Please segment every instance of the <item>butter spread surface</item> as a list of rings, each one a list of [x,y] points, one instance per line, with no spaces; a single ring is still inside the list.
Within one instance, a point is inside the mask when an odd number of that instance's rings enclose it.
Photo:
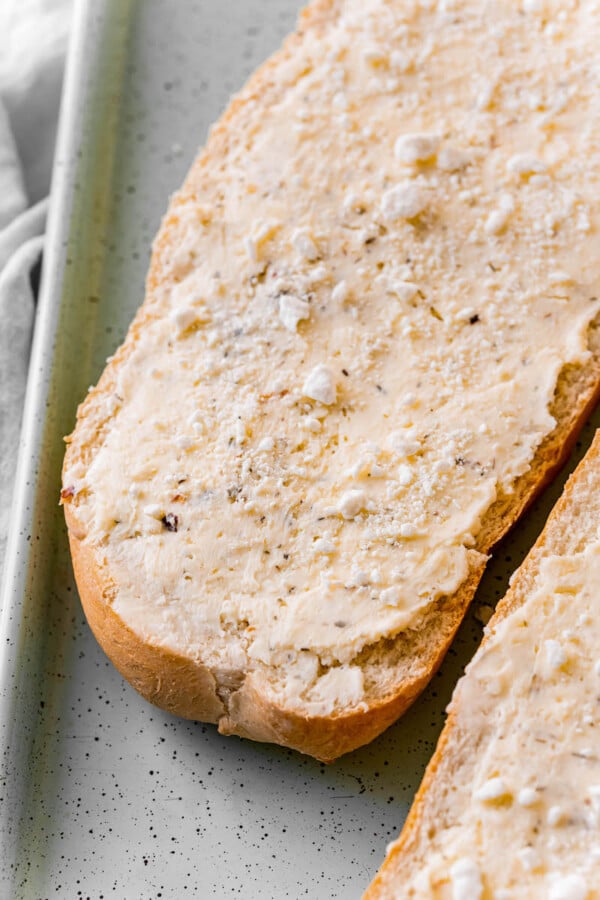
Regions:
[[[492,636],[467,669],[468,675],[459,684],[452,702],[459,709],[459,729],[471,743],[478,740],[474,764],[466,785],[458,764],[445,801],[449,808],[439,841],[434,840],[414,896],[426,898],[475,897],[512,898],[547,897],[556,900],[594,900],[600,896],[600,621],[597,610],[600,581],[600,541],[596,540],[575,556],[543,558],[533,590],[523,605],[498,623]],[[479,878],[480,892],[460,894],[460,883],[464,870]],[[511,853],[498,852],[498,835],[510,841]]]
[[[479,557],[474,550],[481,521],[500,491],[508,494],[555,423],[548,409],[564,364],[586,362],[588,325],[597,313],[599,293],[600,67],[596,44],[596,3],[346,1],[336,22],[323,32],[309,31],[298,51],[279,62],[265,103],[258,94],[237,110],[228,136],[216,133],[212,161],[191,176],[194,188],[173,201],[169,249],[158,250],[164,274],[147,299],[150,313],[136,346],[118,368],[115,392],[104,401],[102,439],[88,465],[73,463],[64,476],[90,544],[99,547],[116,583],[115,609],[140,635],[204,658],[213,651],[234,668],[266,664],[286,671],[276,689],[282,701],[321,712],[361,701],[363,676],[352,660],[365,645],[405,629],[434,598],[455,592]]]

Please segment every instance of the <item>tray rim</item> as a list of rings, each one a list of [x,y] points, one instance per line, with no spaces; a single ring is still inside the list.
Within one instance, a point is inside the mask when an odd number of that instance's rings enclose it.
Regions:
[[[67,239],[71,222],[69,214],[72,208],[74,188],[69,175],[69,162],[76,157],[77,119],[87,87],[79,78],[80,70],[91,11],[91,0],[84,0],[75,7],[66,60],[51,181],[49,209],[44,243],[42,275],[36,309],[18,451],[18,458],[11,505],[11,519],[14,526],[10,531],[7,540],[2,582],[0,588],[0,635],[5,633],[7,622],[6,607],[15,602],[27,562],[27,556],[18,556],[24,533],[31,523],[31,503],[36,487],[36,464],[40,448],[42,426],[36,415],[47,400],[50,374],[54,356],[52,344],[57,330],[61,296],[58,288],[67,257]],[[4,655],[0,647],[0,673],[3,673]]]
[[[92,0],[80,0],[74,6],[65,64],[50,189],[50,199],[44,243],[42,272],[35,313],[10,512],[11,526],[7,538],[0,590],[0,757],[8,762],[13,754],[12,741],[23,714],[19,706],[18,673],[23,643],[27,633],[27,598],[28,578],[37,553],[34,541],[36,502],[40,489],[40,471],[56,355],[56,343],[64,301],[64,290],[77,188],[75,176],[86,104],[93,84],[88,76],[97,60],[97,53],[89,55],[93,34],[92,21],[99,13]],[[0,894],[16,876],[21,824],[19,815],[9,820],[11,803],[3,803],[0,812],[0,872],[3,876]],[[0,774],[1,781],[5,784],[14,778],[25,779],[26,771],[13,771],[9,765]],[[33,748],[34,735],[30,735],[26,753]],[[97,50],[101,41],[96,40],[91,50]],[[50,554],[44,562],[49,566],[52,558]],[[100,14],[108,18],[108,7]]]

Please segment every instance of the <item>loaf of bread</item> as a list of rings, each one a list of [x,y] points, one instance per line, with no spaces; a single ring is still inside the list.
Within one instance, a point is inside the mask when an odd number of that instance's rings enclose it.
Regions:
[[[481,577],[489,551],[561,462],[600,386],[598,213],[600,128],[595,5],[471,0],[435,3],[412,0],[317,0],[302,14],[298,31],[253,77],[225,113],[171,204],[154,246],[146,298],[124,342],[81,407],[67,451],[62,492],[77,581],[89,624],[116,667],[148,699],[175,714],[217,723],[221,732],[280,743],[328,761],[374,738],[406,709],[438,667]]]
[[[600,434],[569,481],[541,536],[512,580],[511,587],[490,622],[483,643],[455,690],[447,723],[398,843],[390,846],[388,856],[364,900],[395,900],[409,898],[467,900],[534,898],[549,900],[597,900],[600,896],[600,623],[598,608],[600,586]]]

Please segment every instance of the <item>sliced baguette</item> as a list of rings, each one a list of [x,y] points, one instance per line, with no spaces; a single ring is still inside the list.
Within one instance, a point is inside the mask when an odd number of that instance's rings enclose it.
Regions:
[[[454,3],[452,15],[427,4],[319,0],[305,10],[297,33],[256,73],[222,118],[172,204],[156,239],[144,302],[124,342],[81,407],[65,460],[62,493],[77,583],[88,621],[107,655],[141,694],[176,715],[217,723],[221,732],[286,745],[328,761],[371,740],[401,715],[436,671],[477,587],[488,553],[561,464],[600,388],[600,345],[595,298],[600,292],[600,266],[593,252],[600,165],[583,168],[576,161],[585,150],[591,162],[598,125],[592,89],[579,91],[553,113],[549,93],[595,59],[587,4],[565,16],[560,36],[548,35],[536,10],[524,16],[513,3]],[[528,97],[534,87],[547,93],[547,124],[532,122]],[[486,58],[499,73],[494,100],[477,60]],[[540,158],[529,155],[535,136]]]
[[[488,624],[484,641],[455,690],[447,722],[398,842],[390,846],[386,860],[365,896],[365,900],[397,900],[407,898],[549,898],[553,900],[594,900],[600,896],[600,756],[599,752],[600,632],[597,610],[600,581],[600,436],[598,432],[589,452],[569,480],[540,537],[513,578],[511,586]]]

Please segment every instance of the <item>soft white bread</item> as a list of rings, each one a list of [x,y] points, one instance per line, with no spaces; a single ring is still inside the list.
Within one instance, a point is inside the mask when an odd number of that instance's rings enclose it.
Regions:
[[[394,900],[416,898],[480,900],[491,898],[547,898],[551,900],[596,900],[600,895],[600,620],[598,613],[600,581],[600,436],[598,432],[591,448],[567,484],[542,533],[520,568],[487,628],[484,641],[455,690],[447,722],[398,842],[391,845],[386,859],[364,900]]]
[[[522,7],[512,2],[436,4],[379,0],[319,0],[303,14],[298,33],[254,76],[220,121],[170,208],[156,240],[144,303],[123,344],[80,409],[64,464],[63,497],[78,587],[90,625],[108,656],[142,695],[176,714],[218,723],[221,732],[284,744],[328,761],[374,738],[406,709],[438,667],[481,577],[488,552],[559,465],[598,392],[600,380],[598,218],[600,124],[592,2],[563,10],[553,27],[552,3]]]

